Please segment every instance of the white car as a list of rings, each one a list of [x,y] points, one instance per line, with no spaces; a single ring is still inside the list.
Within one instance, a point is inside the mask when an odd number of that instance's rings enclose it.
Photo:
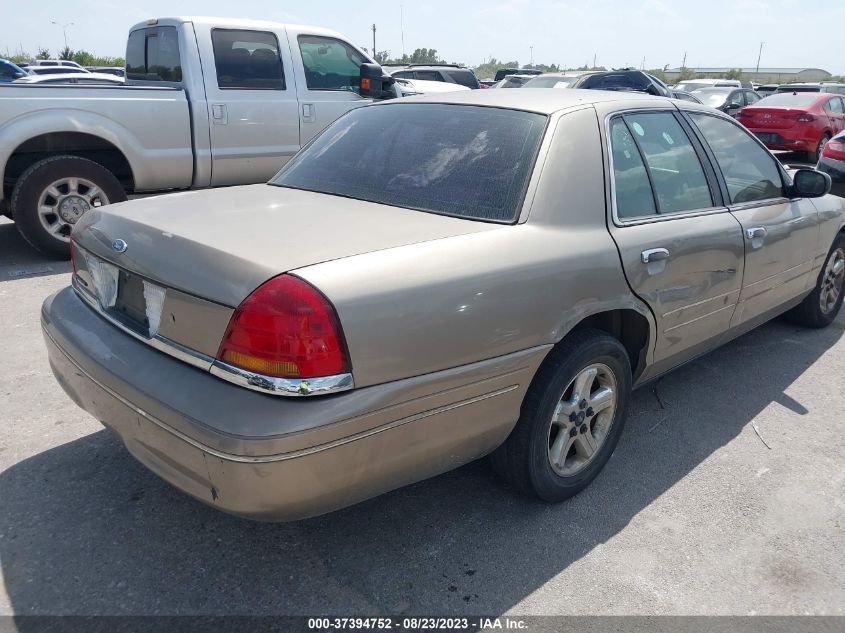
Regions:
[[[412,96],[426,94],[442,93],[462,91],[467,91],[471,88],[454,83],[449,83],[437,81],[433,81],[399,78],[395,78],[397,88],[401,90],[401,96]]]
[[[94,85],[98,84],[103,85],[122,85],[125,83],[123,78],[104,73],[92,73],[70,73],[50,74],[32,75],[15,80],[13,83],[40,84],[59,84]]]

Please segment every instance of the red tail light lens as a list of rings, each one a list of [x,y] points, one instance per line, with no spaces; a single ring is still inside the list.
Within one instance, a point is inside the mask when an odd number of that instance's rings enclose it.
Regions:
[[[805,114],[800,114],[797,118],[798,123],[799,122],[811,122],[815,121],[815,116],[811,114],[807,113],[803,113]]]
[[[349,373],[351,368],[341,327],[333,306],[322,294],[309,284],[294,276],[283,274],[264,283],[242,302],[232,317],[218,352],[218,359],[236,367],[267,376],[283,378],[312,378]]]
[[[823,149],[822,155],[826,157],[838,160],[845,160],[845,141],[832,140],[827,143]]]

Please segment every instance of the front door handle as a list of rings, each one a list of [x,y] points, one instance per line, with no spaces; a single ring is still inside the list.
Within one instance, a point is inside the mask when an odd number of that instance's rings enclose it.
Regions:
[[[214,124],[221,125],[226,125],[228,121],[227,109],[225,104],[212,104],[211,108],[212,112],[212,120]]]
[[[301,108],[302,116],[302,120],[305,122],[315,122],[316,120],[315,104],[311,103],[303,103]]]
[[[751,240],[764,238],[768,232],[765,227],[756,227],[752,228],[749,228],[745,231],[747,239]]]
[[[642,262],[646,264],[657,261],[666,260],[669,258],[670,254],[667,248],[655,248],[642,251],[641,256]]]

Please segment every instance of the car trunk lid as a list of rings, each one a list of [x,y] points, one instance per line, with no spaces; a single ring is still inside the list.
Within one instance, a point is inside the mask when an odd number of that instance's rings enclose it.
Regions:
[[[806,110],[787,107],[747,107],[741,111],[740,120],[749,127],[757,129],[788,129],[794,126],[798,121],[799,116],[806,114]]]
[[[334,196],[267,185],[254,185],[154,197],[87,212],[74,234],[77,245],[99,258],[156,283],[222,305],[235,307],[264,281],[279,274],[322,262],[415,243],[499,228],[499,225],[456,218]],[[124,252],[117,252],[113,246],[117,239],[127,244]]]

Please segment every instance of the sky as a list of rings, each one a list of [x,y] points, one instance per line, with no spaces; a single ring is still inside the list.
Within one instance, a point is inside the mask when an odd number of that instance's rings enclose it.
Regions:
[[[821,67],[835,74],[845,74],[845,59],[835,31],[845,25],[845,0],[521,0],[455,1],[310,0],[304,3],[273,0],[41,0],[32,4],[17,2],[0,23],[0,55],[24,50],[34,55],[40,45],[56,53],[63,45],[63,29],[50,21],[75,24],[66,28],[68,45],[101,55],[123,56],[128,27],[147,18],[175,15],[207,15],[261,19],[327,27],[339,31],[361,47],[372,48],[371,24],[376,23],[377,48],[398,56],[406,52],[422,47],[436,49],[443,59],[477,66],[491,56],[504,61],[518,60],[522,64],[533,62],[576,67],[594,61],[606,67],[630,66],[652,68],[679,67],[686,56],[686,66],[754,67],[762,44],[761,67]]]

